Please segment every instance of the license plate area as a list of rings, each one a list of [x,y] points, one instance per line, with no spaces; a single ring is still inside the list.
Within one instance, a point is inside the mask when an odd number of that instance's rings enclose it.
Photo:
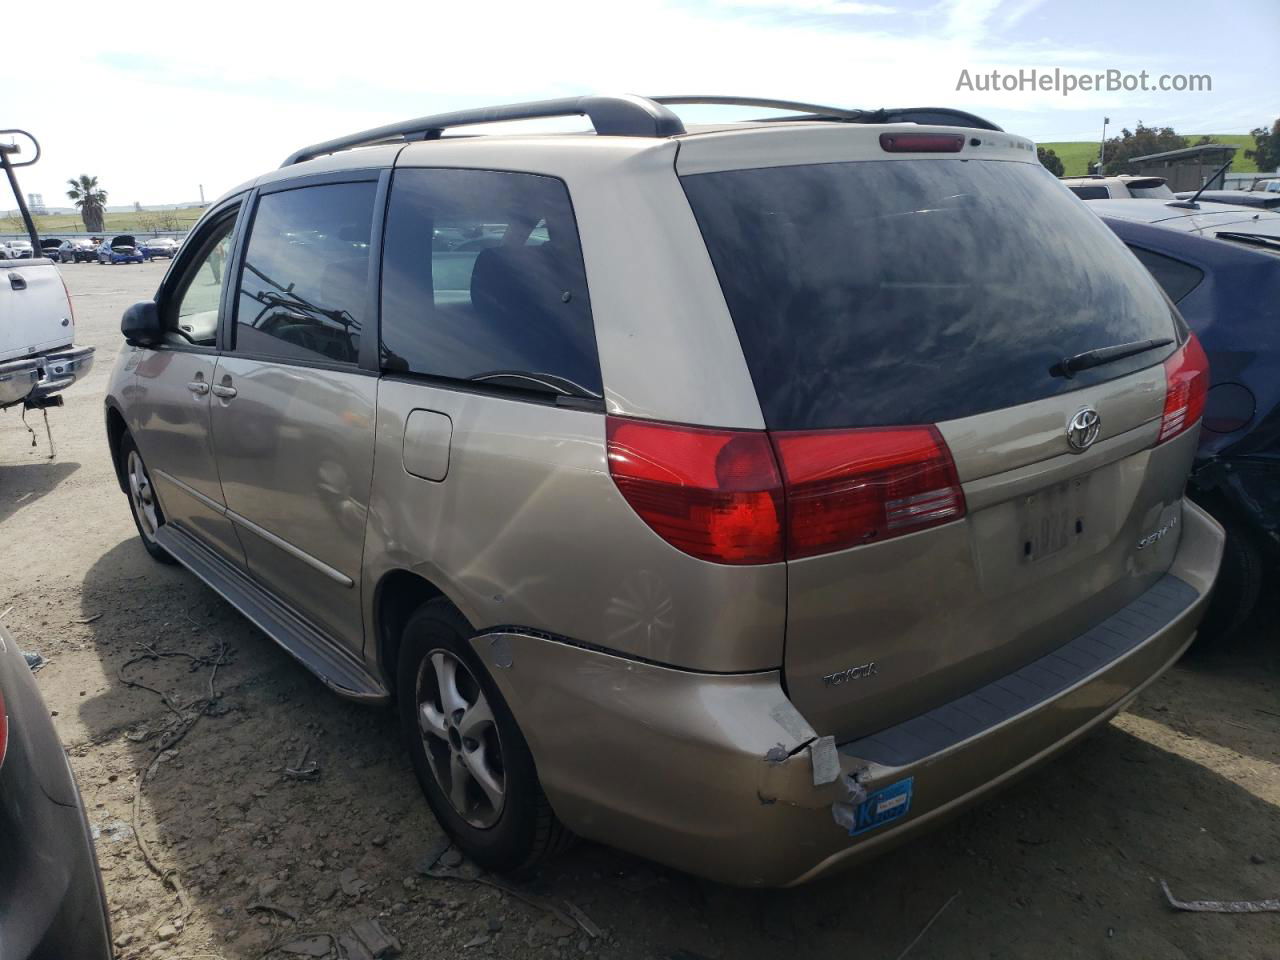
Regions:
[[[1088,478],[1084,477],[1061,483],[1022,497],[1018,509],[1019,538],[1017,548],[1020,561],[1024,563],[1035,563],[1068,550],[1082,538],[1089,526],[1086,514]]]

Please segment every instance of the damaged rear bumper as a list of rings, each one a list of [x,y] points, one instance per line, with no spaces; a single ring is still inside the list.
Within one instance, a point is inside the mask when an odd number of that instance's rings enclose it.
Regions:
[[[36,401],[46,398],[67,388],[88,374],[93,364],[95,348],[90,346],[71,346],[44,355],[39,358],[41,367],[40,378],[31,393],[29,400]]]
[[[67,346],[48,352],[0,363],[0,409],[23,401],[33,405],[65,389],[84,377],[92,368],[95,348],[90,346]]]
[[[1187,502],[1178,552],[1166,578],[1121,613],[1130,624],[1113,623],[1122,640],[1105,644],[1092,631],[1061,648],[1062,664],[1033,664],[1023,669],[1058,669],[1061,682],[1042,684],[1045,696],[1033,696],[1020,672],[999,680],[1020,696],[995,697],[984,718],[965,698],[872,737],[842,745],[818,736],[785,696],[779,673],[704,674],[648,664],[522,632],[482,634],[473,641],[527,737],[546,794],[565,825],[581,835],[734,886],[783,886],[807,882],[910,837],[1052,756],[1119,711],[1179,657],[1192,640],[1220,562],[1223,534],[1205,512]],[[1067,664],[1075,664],[1079,676],[1066,676]],[[936,724],[954,706],[951,723]]]

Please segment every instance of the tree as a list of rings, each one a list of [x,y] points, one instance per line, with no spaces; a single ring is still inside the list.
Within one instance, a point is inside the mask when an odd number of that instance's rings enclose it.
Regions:
[[[1063,161],[1059,158],[1054,150],[1037,146],[1037,156],[1041,164],[1051,173],[1057,177],[1063,177],[1065,170]]]
[[[71,189],[67,190],[67,195],[80,209],[81,217],[87,231],[91,233],[104,233],[104,214],[108,193],[98,187],[98,178],[83,174],[77,179],[68,179]]]
[[[1122,129],[1121,136],[1108,139],[1105,144],[1105,174],[1113,175],[1139,172],[1131,164],[1131,158],[1184,148],[1190,145],[1187,138],[1179,135],[1170,127],[1158,128],[1145,126],[1139,121],[1135,130]],[[1208,138],[1202,137],[1199,143],[1209,142]]]
[[[1243,151],[1245,158],[1254,160],[1259,171],[1267,173],[1280,169],[1280,119],[1276,119],[1269,131],[1265,126],[1254,129],[1250,132],[1255,141],[1256,149]]]

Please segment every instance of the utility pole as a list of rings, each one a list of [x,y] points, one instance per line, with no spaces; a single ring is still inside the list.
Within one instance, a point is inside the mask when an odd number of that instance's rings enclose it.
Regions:
[[[199,186],[200,200],[202,206],[205,202],[204,193],[202,183]]]
[[[1107,126],[1110,122],[1109,117],[1104,117],[1098,167],[1098,174],[1104,174],[1105,155],[1106,133]]]

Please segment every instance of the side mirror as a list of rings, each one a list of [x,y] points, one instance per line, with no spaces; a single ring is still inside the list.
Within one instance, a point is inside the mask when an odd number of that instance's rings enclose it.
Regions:
[[[157,305],[154,301],[141,301],[127,308],[122,317],[121,330],[127,342],[131,345],[149,347],[160,344],[163,340],[163,330]]]

